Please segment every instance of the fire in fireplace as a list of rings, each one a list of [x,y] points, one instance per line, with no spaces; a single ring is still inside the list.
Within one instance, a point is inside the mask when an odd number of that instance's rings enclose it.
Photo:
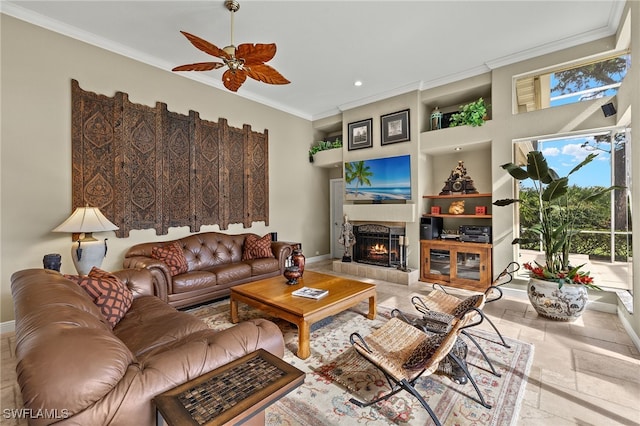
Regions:
[[[355,262],[370,264],[389,267],[394,267],[400,265],[400,256],[399,237],[405,235],[405,231],[404,227],[392,227],[376,224],[365,224],[354,226],[354,235],[356,240],[353,251],[353,257]]]

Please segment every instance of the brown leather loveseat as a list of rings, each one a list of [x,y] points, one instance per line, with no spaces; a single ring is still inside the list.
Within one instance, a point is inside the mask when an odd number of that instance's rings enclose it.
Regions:
[[[156,425],[156,411],[152,400],[154,396],[260,348],[282,357],[284,352],[283,334],[273,322],[261,319],[246,321],[223,331],[215,331],[191,314],[178,311],[153,295],[153,278],[148,270],[125,270],[112,273],[133,292],[130,308],[113,329],[97,305],[81,286],[56,272],[42,269],[29,269],[12,274],[12,290],[15,313],[17,374],[25,409],[34,415],[28,422],[33,425],[57,424],[92,425]]]
[[[177,240],[154,243],[145,243],[134,245],[125,254],[123,268],[146,268],[152,272],[156,281],[156,295],[174,307],[184,307],[208,301],[229,295],[232,286],[278,275],[284,272],[286,259],[292,252],[291,244],[283,242],[271,242],[269,233],[261,238],[254,234],[249,233],[233,235],[215,232],[208,232],[191,235]],[[170,254],[167,260],[160,260],[156,252],[160,249],[175,249],[180,252]],[[183,268],[172,266],[167,262],[173,259],[173,255],[185,257],[175,263]]]

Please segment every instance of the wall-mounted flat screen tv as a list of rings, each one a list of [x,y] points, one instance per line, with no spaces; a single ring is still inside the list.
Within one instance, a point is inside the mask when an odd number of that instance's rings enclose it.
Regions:
[[[350,162],[344,164],[345,199],[352,201],[376,201],[390,200],[399,201],[411,199],[411,182],[410,155]]]

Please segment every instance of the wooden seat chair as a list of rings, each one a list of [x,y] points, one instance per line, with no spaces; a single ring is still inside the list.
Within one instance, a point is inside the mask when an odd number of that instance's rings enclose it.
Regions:
[[[414,384],[419,378],[429,376],[436,372],[439,364],[448,354],[465,373],[477,392],[478,398],[469,397],[485,407],[490,408],[468,370],[465,363],[451,352],[461,331],[466,327],[476,326],[478,321],[482,321],[482,317],[476,315],[475,306],[457,320],[447,332],[442,334],[425,332],[397,317],[393,317],[381,327],[365,337],[353,332],[350,337],[351,343],[357,352],[380,370],[385,376],[391,389],[389,393],[366,403],[351,397],[350,401],[360,407],[367,407],[389,398],[402,390],[407,391],[417,399],[430,415],[436,425],[441,425],[439,420],[427,402],[416,389]],[[478,304],[484,303],[482,299]]]

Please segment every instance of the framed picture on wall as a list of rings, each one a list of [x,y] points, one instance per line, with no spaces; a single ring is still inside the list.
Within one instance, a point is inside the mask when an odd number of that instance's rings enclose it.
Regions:
[[[372,147],[372,119],[367,119],[357,122],[349,123],[348,128],[348,150],[353,150]]]
[[[383,145],[408,141],[410,140],[409,109],[381,116],[381,144]]]

